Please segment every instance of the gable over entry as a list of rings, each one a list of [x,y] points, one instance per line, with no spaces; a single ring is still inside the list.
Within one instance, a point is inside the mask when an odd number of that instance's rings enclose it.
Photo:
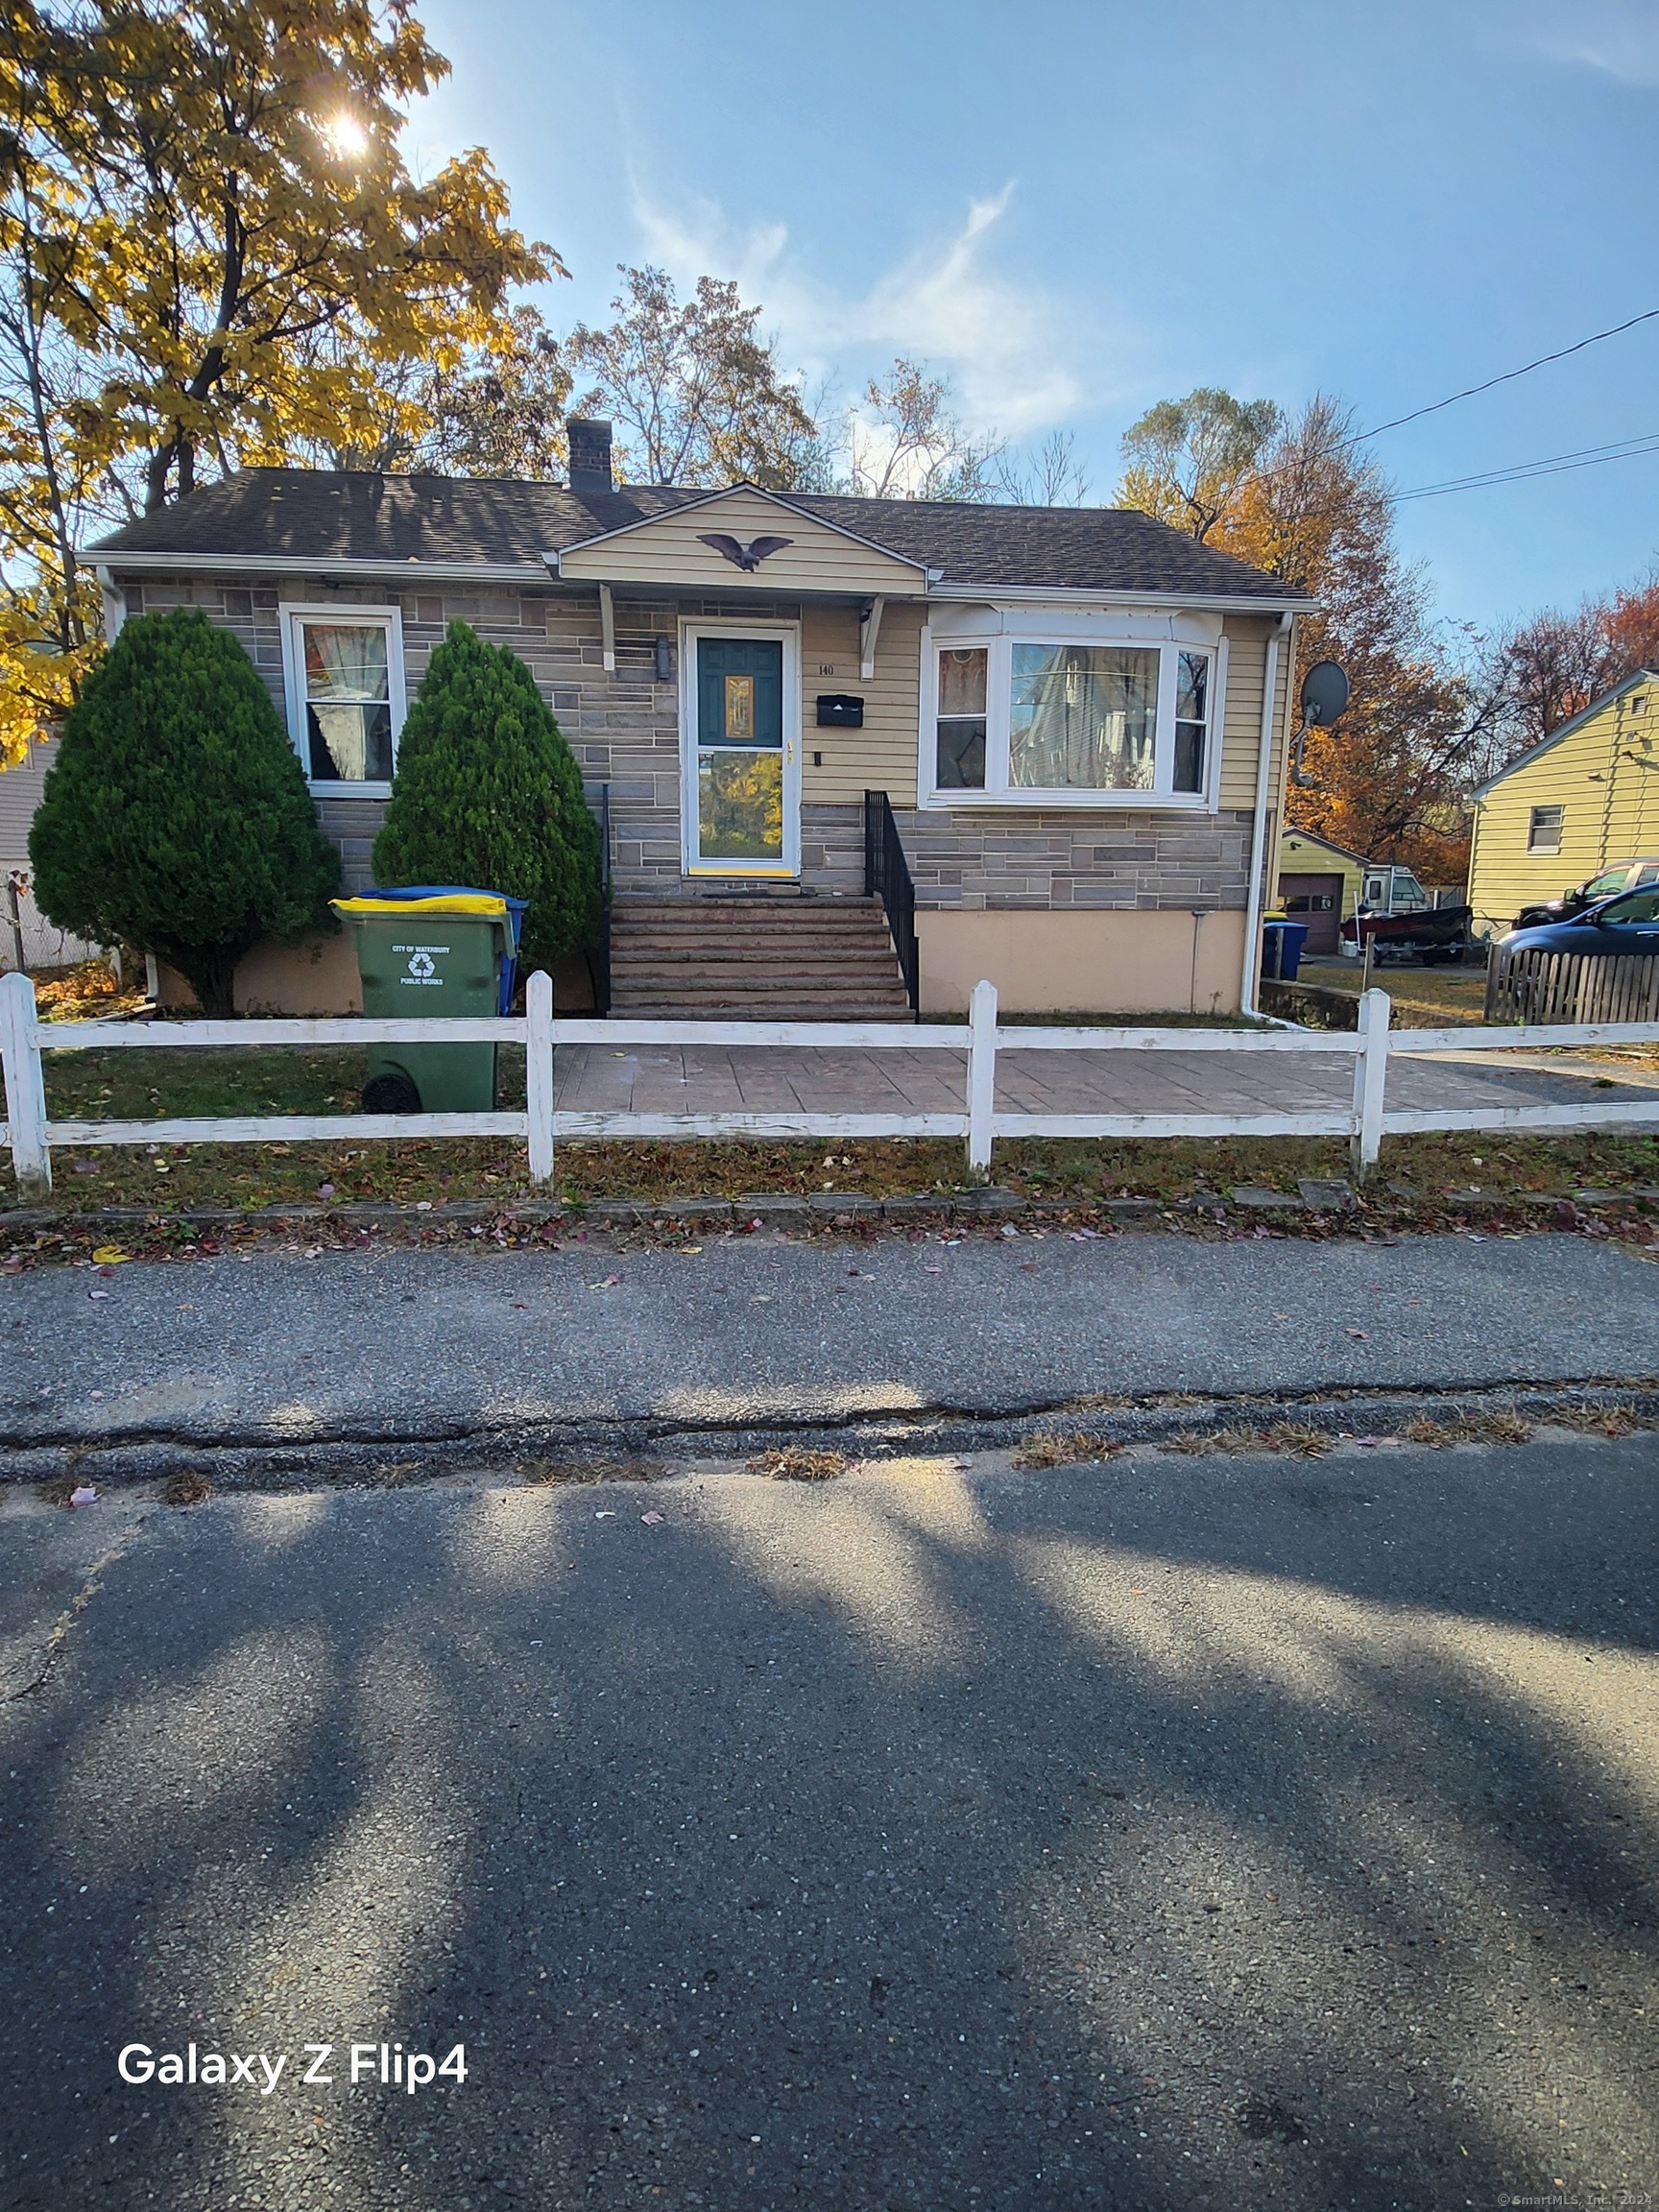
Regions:
[[[584,541],[545,557],[562,581],[652,588],[684,587],[722,594],[753,589],[770,597],[814,595],[922,598],[928,588],[926,566],[877,545],[746,483]]]

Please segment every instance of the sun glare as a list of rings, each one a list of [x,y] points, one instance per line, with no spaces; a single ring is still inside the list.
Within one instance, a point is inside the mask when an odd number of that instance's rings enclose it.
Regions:
[[[326,119],[321,126],[323,134],[331,151],[342,157],[355,159],[367,155],[370,149],[370,137],[362,123],[349,112],[341,111]]]

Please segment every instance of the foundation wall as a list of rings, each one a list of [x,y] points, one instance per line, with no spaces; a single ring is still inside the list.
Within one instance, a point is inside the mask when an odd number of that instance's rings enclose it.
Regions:
[[[923,1018],[957,1016],[966,1010],[974,984],[984,977],[998,986],[999,1009],[1007,1013],[1121,1014],[1183,1013],[1230,1014],[1239,1010],[1244,918],[1240,911],[1210,911],[1198,917],[1180,911],[918,912]]]

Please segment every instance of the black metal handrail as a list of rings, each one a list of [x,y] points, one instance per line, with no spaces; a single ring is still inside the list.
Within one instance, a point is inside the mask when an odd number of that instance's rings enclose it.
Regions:
[[[916,901],[912,878],[887,792],[866,790],[864,805],[865,836],[865,895],[881,899],[913,1015],[919,1019],[919,947],[915,926]]]

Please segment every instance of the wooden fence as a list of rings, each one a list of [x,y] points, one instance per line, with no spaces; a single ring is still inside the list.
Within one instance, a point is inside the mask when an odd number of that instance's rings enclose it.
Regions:
[[[1659,1022],[1659,954],[1585,954],[1500,945],[1491,950],[1483,1018],[1487,1023],[1558,1024]]]
[[[1358,1030],[998,1026],[995,987],[986,980],[974,986],[967,1023],[783,1023],[553,1017],[551,979],[541,973],[529,977],[524,1018],[437,1021],[343,1018],[219,1022],[40,1023],[28,977],[0,976],[0,1033],[8,1118],[0,1133],[23,1193],[49,1192],[53,1148],[167,1143],[350,1142],[417,1138],[511,1137],[525,1142],[531,1182],[548,1184],[560,1137],[636,1139],[961,1137],[973,1174],[988,1171],[996,1140],[1030,1137],[1104,1138],[1347,1137],[1358,1175],[1375,1166],[1383,1134],[1475,1128],[1585,1128],[1616,1122],[1659,1125],[1659,1101],[1594,1100],[1563,1105],[1485,1105],[1471,1109],[1389,1109],[1384,1101],[1390,1052],[1390,999],[1378,988],[1363,995]],[[45,1104],[43,1051],[349,1046],[424,1043],[522,1043],[528,1070],[524,1111],[51,1121]],[[964,1093],[960,1111],[827,1113],[776,1110],[665,1113],[555,1108],[554,1052],[570,1046],[728,1046],[775,1049],[947,1050],[965,1056]],[[998,1111],[995,1093],[998,1051],[1333,1054],[1353,1060],[1352,1097],[1341,1105],[1215,1113]],[[1410,1054],[1659,1043],[1659,1020],[1536,1027],[1400,1032],[1393,1047]]]

